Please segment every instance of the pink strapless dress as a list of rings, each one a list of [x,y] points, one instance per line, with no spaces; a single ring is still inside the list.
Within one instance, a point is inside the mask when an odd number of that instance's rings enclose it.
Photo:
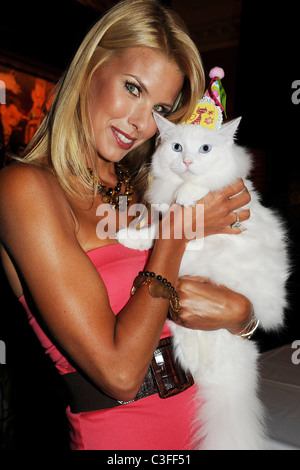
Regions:
[[[109,409],[77,413],[71,413],[69,406],[66,411],[70,429],[70,448],[74,450],[188,450],[194,413],[194,407],[195,385],[181,393],[166,399],[160,399],[158,394],[141,399],[135,402]],[[148,252],[129,249],[118,243],[97,248],[87,253],[90,259],[97,269],[106,285],[112,309],[116,315],[124,306],[130,298],[130,292],[134,279],[140,270],[143,270],[148,257]],[[26,310],[30,324],[40,341],[43,347],[54,363],[60,374],[64,374],[75,371],[68,361],[53,344],[40,327],[29,310],[23,295],[19,300]],[[171,336],[166,322],[161,338]]]

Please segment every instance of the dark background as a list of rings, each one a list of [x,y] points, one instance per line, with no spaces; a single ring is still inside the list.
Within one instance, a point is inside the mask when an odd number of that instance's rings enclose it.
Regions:
[[[299,304],[299,229],[300,201],[299,138],[300,106],[292,103],[292,82],[300,78],[298,62],[297,13],[294,9],[295,2],[265,2],[254,0],[236,1],[234,7],[238,14],[239,33],[236,37],[237,14],[222,28],[233,32],[233,38],[222,44],[222,39],[214,48],[199,31],[203,31],[204,18],[193,13],[196,6],[200,7],[204,2],[189,0],[184,2],[172,1],[161,3],[169,4],[181,14],[190,27],[192,35],[202,54],[207,75],[211,66],[218,65],[224,67],[226,74],[223,83],[228,95],[228,118],[243,116],[238,137],[240,143],[252,149],[256,164],[253,178],[262,194],[264,203],[278,210],[284,218],[290,234],[290,253],[294,268],[289,283],[290,306],[286,314],[286,326],[281,332],[274,334],[257,333],[256,339],[262,351],[292,342],[300,337]],[[6,342],[7,350],[6,366],[0,365],[2,376],[6,375],[11,388],[9,416],[5,438],[0,437],[0,447],[14,449],[66,449],[66,425],[63,414],[65,396],[53,367],[41,352],[36,339],[27,324],[24,313],[13,297],[1,272],[0,339]],[[29,0],[25,2],[2,2],[0,20],[0,63],[13,65],[21,70],[35,73],[47,79],[55,81],[66,67],[88,29],[108,7],[117,2],[109,1],[97,1],[97,10],[74,0],[39,2]],[[205,3],[205,14],[213,35],[220,34],[220,21],[215,19],[218,11],[225,11],[226,1],[219,0]],[[263,2],[273,7],[262,11]]]

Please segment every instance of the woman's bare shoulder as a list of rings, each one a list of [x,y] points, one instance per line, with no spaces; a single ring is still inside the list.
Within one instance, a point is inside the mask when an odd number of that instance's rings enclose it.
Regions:
[[[26,216],[31,219],[39,217],[39,221],[47,215],[48,220],[63,218],[65,223],[68,219],[72,223],[74,222],[67,197],[53,172],[41,166],[36,166],[25,163],[13,163],[6,167],[0,171],[0,220],[5,226],[5,222],[12,222],[15,217],[20,221]]]
[[[33,198],[38,202],[48,198],[59,198],[67,203],[67,198],[62,188],[53,172],[46,167],[42,166],[37,166],[25,163],[13,163],[6,167],[0,171],[0,204],[4,203],[8,201],[18,202]]]
[[[0,172],[0,196],[2,197],[8,194],[10,197],[14,197],[14,195],[24,191],[27,192],[35,191],[42,188],[46,188],[52,186],[52,188],[60,186],[53,173],[44,166],[38,166],[19,162],[21,163],[13,163],[4,168]]]

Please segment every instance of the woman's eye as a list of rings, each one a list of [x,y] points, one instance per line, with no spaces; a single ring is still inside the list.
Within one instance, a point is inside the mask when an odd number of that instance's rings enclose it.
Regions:
[[[127,81],[125,85],[127,89],[131,94],[132,94],[138,97],[140,97],[139,96],[141,92],[141,88],[138,86],[132,83],[128,82]]]
[[[155,105],[153,108],[155,112],[159,113],[160,114],[167,115],[168,113],[168,111],[164,106],[160,105]]]
[[[205,144],[200,147],[200,152],[204,154],[208,153],[209,151],[210,153],[211,147],[211,146],[207,144]]]
[[[176,152],[180,152],[182,151],[182,147],[181,144],[177,143],[173,143],[172,145],[172,149]]]

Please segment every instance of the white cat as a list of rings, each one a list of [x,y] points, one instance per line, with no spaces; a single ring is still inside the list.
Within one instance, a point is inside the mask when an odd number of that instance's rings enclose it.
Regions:
[[[193,250],[186,250],[182,260],[179,275],[203,276],[242,294],[252,302],[256,318],[260,320],[260,326],[266,330],[277,329],[283,322],[283,313],[286,306],[286,293],[285,286],[289,271],[285,229],[279,217],[269,209],[262,206],[257,193],[248,177],[251,167],[251,157],[245,150],[234,143],[234,138],[240,119],[229,122],[215,132],[196,125],[174,125],[156,113],[155,117],[160,133],[161,142],[153,156],[151,172],[153,180],[146,194],[147,201],[152,204],[172,203],[176,202],[182,205],[192,205],[210,191],[219,190],[242,177],[251,195],[250,209],[252,217],[243,223],[244,231],[239,235],[213,235],[201,240],[193,240],[188,244]],[[257,450],[265,448],[264,412],[258,396],[257,347],[255,343],[230,334],[227,330],[201,331],[187,329],[170,322],[170,327],[173,333],[176,356],[186,370],[190,370],[198,387],[199,409],[195,421],[195,437],[194,448],[200,449],[224,450],[228,449]],[[149,238],[155,236],[155,226],[139,230],[123,229],[118,234],[119,241],[127,246],[137,249],[149,248]]]

